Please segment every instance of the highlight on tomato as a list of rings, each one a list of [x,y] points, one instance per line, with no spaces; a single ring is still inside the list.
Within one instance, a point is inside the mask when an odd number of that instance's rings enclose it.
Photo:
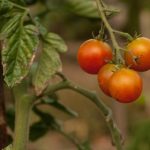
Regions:
[[[97,77],[100,89],[106,94],[106,95],[111,96],[109,90],[108,85],[109,87],[109,81],[111,77],[114,73],[116,70],[116,65],[114,64],[107,64],[105,65],[99,70],[98,75]]]
[[[117,71],[114,73],[109,81],[109,86],[108,84],[110,94],[113,98],[122,103],[127,103],[135,101],[141,94],[142,90],[142,80],[138,73],[136,71],[126,68],[121,68],[121,69]]]
[[[126,65],[127,65],[131,68],[137,71],[141,71],[140,72],[149,70],[150,68],[150,39],[143,37],[139,37],[141,38],[138,38],[134,40],[130,43],[129,43],[127,47],[127,51],[125,53],[125,59]]]
[[[111,60],[113,55],[112,54],[112,50],[110,46],[106,43],[105,42],[94,39],[90,39],[90,40],[85,41],[80,47],[77,54],[77,59],[80,66],[84,71],[90,74],[97,74],[101,67],[107,63]]]

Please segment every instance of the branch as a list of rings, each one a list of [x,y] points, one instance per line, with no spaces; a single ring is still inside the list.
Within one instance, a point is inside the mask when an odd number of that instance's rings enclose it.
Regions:
[[[113,30],[113,32],[121,36],[125,37],[130,41],[134,40],[133,39],[133,38],[129,33],[123,32],[117,30]]]
[[[111,39],[115,52],[115,61],[116,63],[120,63],[124,64],[124,59],[123,59],[121,54],[120,51],[120,47],[117,41],[114,33],[120,34],[120,35],[125,37],[130,40],[134,39],[132,37],[132,36],[127,33],[121,32],[113,29],[109,23],[105,14],[104,7],[103,9],[103,4],[102,0],[96,0],[98,11],[102,21],[103,21],[104,24],[106,28],[107,29]]]
[[[98,108],[99,108],[103,115],[107,124],[112,136],[113,142],[116,145],[117,149],[118,150],[122,150],[122,137],[119,130],[116,125],[114,121],[113,122],[112,114],[111,110],[107,107],[97,95],[95,92],[92,92],[81,87],[76,85],[70,81],[62,74],[61,75],[62,81],[55,85],[48,87],[44,94],[42,95],[46,95],[50,93],[51,93],[64,89],[69,89],[81,94],[82,95],[86,97],[91,101],[96,104]]]

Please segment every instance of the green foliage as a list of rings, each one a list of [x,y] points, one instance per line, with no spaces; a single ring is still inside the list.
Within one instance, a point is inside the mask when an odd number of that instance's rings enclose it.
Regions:
[[[30,135],[29,136],[31,137],[29,137],[31,141],[35,141],[45,135],[49,130],[49,126],[46,126],[48,125],[43,122],[43,121],[40,121],[36,122],[33,124],[32,125],[30,128]]]
[[[35,106],[33,109],[34,113],[39,116],[40,120],[40,121],[34,123],[30,128],[30,140],[33,141],[37,140],[39,138],[44,135],[50,130],[54,130],[58,132],[64,136],[69,140],[73,142],[78,148],[78,150],[91,150],[90,143],[87,141],[83,143],[77,142],[75,138],[70,135],[66,134],[63,130],[60,123],[50,114],[43,112]]]
[[[54,97],[50,96],[46,96],[48,97],[43,97],[41,100],[41,104],[47,104],[54,107],[63,112],[69,115],[74,117],[77,116],[77,113],[72,110],[64,105],[60,102],[58,101],[56,97],[52,96]]]
[[[39,108],[40,104],[46,104],[52,106],[69,115],[73,116],[73,117],[78,115],[69,108],[59,102],[55,94],[55,93],[44,95],[44,91],[49,84],[49,80],[59,71],[61,71],[62,66],[59,54],[67,51],[67,47],[65,43],[62,38],[58,35],[52,32],[48,33],[46,29],[40,24],[38,19],[33,18],[28,9],[26,8],[24,0],[0,0],[0,20],[3,24],[0,24],[0,40],[2,40],[2,61],[4,73],[4,79],[9,87],[14,87],[17,83],[21,83],[19,86],[24,85],[22,89],[25,89],[24,92],[19,92],[15,95],[24,95],[27,91],[32,91],[28,93],[33,99],[31,100],[40,100],[39,104],[38,101],[33,104],[33,110],[40,119],[34,123],[30,127],[30,138],[33,142],[47,133],[50,129],[56,131],[60,133],[69,139],[81,150],[91,150],[89,142],[82,143],[74,141],[75,139],[65,133],[62,129],[60,122],[56,119],[51,114],[44,112]],[[53,9],[48,9],[49,11],[53,11],[60,8],[60,7],[64,9],[64,11],[73,13],[80,16],[95,19],[99,18],[97,11],[96,3],[91,0],[84,1],[86,0],[67,0],[63,1],[59,0],[57,2],[58,7],[53,7]],[[22,80],[28,75],[28,74],[34,59],[36,55],[36,51],[40,42],[41,42],[41,53],[38,59],[37,66],[34,67],[34,72],[32,75],[32,85],[30,81]],[[23,101],[22,97],[18,99],[22,107],[20,110],[19,109],[20,113],[16,114],[16,118],[17,122],[18,120],[22,119],[23,125],[28,121],[23,118],[29,119],[23,116],[18,119],[17,115],[23,115],[25,110],[24,104],[28,101]],[[7,111],[7,118],[8,126],[14,131],[14,121],[15,117],[14,111]],[[106,12],[106,15],[110,15],[114,13],[111,10]],[[41,2],[46,2],[46,7],[52,6],[47,4],[48,1],[41,1]],[[4,150],[10,150],[11,148],[10,146]],[[23,133],[27,133],[23,127]],[[82,94],[86,96],[87,95],[83,92],[80,93]],[[20,134],[18,139],[25,140],[20,138],[21,134]],[[58,3],[63,4],[58,6]],[[27,81],[31,84],[26,84]],[[21,109],[24,111],[21,113]],[[20,126],[18,122],[17,126]],[[20,105],[16,106],[19,108]],[[18,98],[17,96],[14,98]],[[55,0],[52,1],[55,2]]]
[[[32,24],[26,25],[24,25],[24,20],[27,14],[25,7],[24,10],[21,6],[13,4],[11,1],[7,1],[3,0],[4,1],[0,1],[0,11],[8,10],[7,11],[7,13],[4,12],[0,19],[1,19],[3,24],[0,27],[0,36],[3,41],[2,60],[3,67],[4,73],[4,79],[6,82],[8,86],[13,87],[15,84],[20,82],[28,73],[34,57],[34,53],[38,46],[39,41],[38,36],[38,32],[37,28],[33,25]]]
[[[135,125],[133,129],[134,129],[133,133],[133,137],[132,135],[130,142],[131,141],[128,148],[126,149],[129,150],[149,150],[150,148],[150,133],[149,135],[150,127],[150,120],[146,120],[148,121],[144,121],[140,123],[137,124],[139,125]]]
[[[11,14],[9,18],[6,19],[8,19],[1,29],[1,35],[5,36],[3,37],[6,38],[7,37],[8,38],[13,35],[16,30],[18,27],[21,21],[22,15],[22,13],[14,13],[13,15]]]
[[[43,49],[40,57],[39,60],[37,68],[33,81],[33,85],[35,86],[35,90],[37,94],[37,95],[41,94],[41,93],[48,84],[49,79],[58,71],[61,71],[61,63],[60,58],[58,52],[64,52],[68,49],[67,48],[62,38],[57,35],[53,33],[48,33],[46,37],[44,38],[43,43]]]
[[[90,141],[85,141],[83,144],[82,142],[83,150],[92,150],[91,146],[89,142]]]
[[[66,3],[67,5],[68,10],[74,13],[75,14],[85,17],[95,18],[99,18],[99,16],[97,11],[97,7],[95,1],[91,0],[86,0],[86,3],[85,0],[65,0],[68,2]]]
[[[33,124],[32,125],[30,128],[30,139],[31,141],[35,141],[36,140],[42,136],[43,136],[51,129],[55,130],[61,127],[59,125],[53,116],[47,113],[43,112],[36,107],[34,107],[33,110],[35,113],[35,114],[39,116],[40,120],[41,121],[36,122]]]
[[[2,56],[4,72],[5,80],[8,86],[13,86],[17,83],[18,83],[26,76],[29,71],[30,66],[32,63],[34,57],[34,53],[37,48],[38,44],[38,39],[36,29],[36,27],[32,25],[27,25],[25,26],[16,26],[16,28],[15,32],[5,40],[4,44],[4,48],[2,52]]]
[[[4,14],[11,9],[12,9],[13,6],[7,1],[9,0],[0,0],[0,14],[3,15]]]

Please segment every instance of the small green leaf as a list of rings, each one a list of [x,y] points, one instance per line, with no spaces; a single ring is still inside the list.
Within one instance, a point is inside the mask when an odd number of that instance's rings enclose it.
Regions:
[[[43,112],[35,106],[33,108],[34,113],[38,116],[39,116],[40,120],[40,121],[33,123],[30,128],[30,140],[33,141],[34,141],[45,135],[49,130],[57,130],[61,128],[60,124],[56,121],[54,117],[50,114]]]
[[[30,133],[29,137],[31,141],[34,141],[45,135],[49,130],[49,128],[43,121],[39,121],[37,122],[36,122],[33,124],[32,125],[30,128]]]
[[[57,35],[53,33],[50,33],[46,36],[45,41],[43,44],[43,48],[40,59],[38,63],[37,69],[35,75],[34,74],[33,85],[35,86],[35,90],[37,94],[37,95],[41,94],[41,93],[48,84],[49,79],[53,76],[56,72],[61,70],[61,65],[62,67],[61,61],[59,56],[58,51],[61,52],[65,52],[67,48],[63,40]]]
[[[79,16],[91,18],[99,19],[100,17],[98,13],[98,9],[97,6],[96,1],[92,0],[85,0],[87,1],[83,0],[66,0],[66,8],[68,8],[68,10],[75,14],[79,15]],[[115,13],[119,11],[115,9],[107,6],[105,4],[105,8],[108,8],[109,10],[110,11],[106,11],[106,15],[109,16],[110,16]]]
[[[63,112],[68,114],[69,115],[76,117],[77,115],[77,113],[72,110],[64,105],[60,102],[57,100],[50,97],[44,97],[43,99],[42,97],[42,101],[44,104],[48,104],[54,107]]]
[[[67,47],[63,39],[58,35],[54,33],[50,33],[46,36],[48,37],[45,39],[47,43],[53,47],[53,48],[59,52],[63,52],[62,53],[67,51]]]
[[[10,145],[5,148],[1,150],[12,150],[12,145]]]
[[[83,0],[67,0],[68,7],[70,11],[78,15],[91,18],[99,18],[98,12],[97,9],[96,2],[93,0],[85,0],[87,1]]]
[[[38,41],[37,31],[36,27],[32,25],[27,25],[25,26],[18,26],[18,27],[12,35],[4,41],[2,53],[2,60],[4,71],[4,80],[6,81],[7,85],[12,87],[13,86],[17,83],[18,83],[26,76],[28,72],[34,57],[34,53],[38,46],[39,40]]]
[[[49,129],[59,129],[60,128],[60,124],[58,122],[51,114],[45,112],[41,112],[43,111],[41,110],[35,106],[33,108],[34,113],[39,116],[42,121],[43,121],[45,125],[49,127]]]

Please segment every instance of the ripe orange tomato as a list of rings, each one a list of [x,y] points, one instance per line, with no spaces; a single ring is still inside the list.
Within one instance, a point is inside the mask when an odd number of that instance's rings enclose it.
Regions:
[[[112,59],[112,51],[109,45],[106,43],[105,42],[94,39],[90,39],[90,40],[85,41],[80,47],[78,51],[77,57],[78,61],[79,64],[82,69],[86,72],[92,74],[97,74],[100,68],[105,64]]]
[[[130,43],[128,44],[127,48],[127,52],[125,52],[125,60],[126,64],[130,66],[133,69],[137,71],[146,71],[150,69],[150,39],[142,37],[141,37],[139,38],[138,38],[134,40]]]
[[[98,80],[99,86],[104,93],[109,96],[110,96],[109,87],[108,89],[109,81],[111,77],[115,71],[116,69],[116,65],[114,64],[107,64],[105,65],[100,69],[98,73],[98,78],[97,76]]]
[[[138,73],[135,71],[130,69],[124,68],[122,68],[114,73],[109,81],[109,91],[112,97],[116,99],[118,101],[124,103],[128,103],[134,101],[141,95],[142,89],[142,80]]]

